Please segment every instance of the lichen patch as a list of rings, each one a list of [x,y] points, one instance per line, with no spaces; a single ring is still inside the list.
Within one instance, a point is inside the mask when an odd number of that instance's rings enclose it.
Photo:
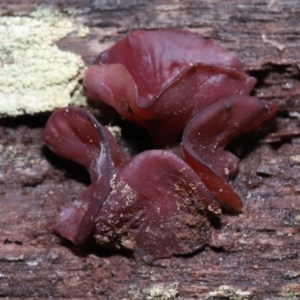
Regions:
[[[0,51],[0,117],[13,116],[24,114],[32,114],[50,111],[56,108],[66,106],[73,103],[84,105],[85,101],[79,88],[78,81],[81,77],[85,67],[81,57],[73,53],[61,51],[54,43],[72,31],[83,32],[73,22],[60,16],[49,8],[39,8],[28,16],[0,16],[0,34],[1,38]]]

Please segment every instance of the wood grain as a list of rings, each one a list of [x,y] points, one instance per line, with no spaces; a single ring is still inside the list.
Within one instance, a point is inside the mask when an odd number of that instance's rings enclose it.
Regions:
[[[52,155],[43,147],[42,132],[47,116],[28,117],[1,120],[0,135],[1,154],[0,163],[0,296],[9,298],[102,299],[203,299],[284,299],[300,299],[300,196],[300,145],[299,134],[300,93],[299,68],[300,2],[291,0],[199,1],[195,0],[177,1],[105,0],[9,1],[5,0],[0,2],[0,10],[5,14],[19,13],[28,14],[37,4],[52,5],[76,22],[89,26],[91,32],[83,39],[71,34],[58,42],[59,48],[81,54],[88,66],[99,53],[132,29],[176,27],[192,30],[219,41],[223,45],[237,54],[258,81],[254,94],[262,99],[280,102],[280,108],[275,131],[263,139],[256,140],[246,146],[246,153],[242,158],[238,175],[232,183],[242,197],[245,207],[243,213],[237,216],[223,214],[219,226],[211,227],[209,245],[197,253],[186,257],[175,257],[158,261],[151,266],[118,253],[111,253],[98,247],[92,240],[81,247],[76,247],[61,239],[52,232],[51,227],[56,214],[63,203],[76,199],[80,191],[89,181],[85,171]],[[225,292],[219,289],[224,285],[231,287]],[[177,296],[169,293],[177,289]],[[219,296],[213,292],[219,290]]]

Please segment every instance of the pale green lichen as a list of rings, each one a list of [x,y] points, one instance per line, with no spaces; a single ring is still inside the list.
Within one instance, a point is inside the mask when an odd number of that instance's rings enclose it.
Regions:
[[[230,286],[225,285],[221,285],[223,286],[218,287],[218,289],[209,293],[206,298],[208,300],[228,299],[229,300],[248,300],[252,299],[253,295],[251,292],[247,291],[243,291],[239,289],[236,289]]]
[[[121,127],[117,126],[106,126],[108,130],[112,133],[115,138],[118,139],[122,136],[122,131]]]
[[[82,36],[87,33],[87,29],[76,25],[68,19],[62,17],[49,8],[39,8],[28,16],[4,16],[0,17],[0,34],[1,38],[0,51],[0,117],[11,116],[15,116],[23,114],[33,114],[48,111],[74,103],[81,105],[85,105],[85,99],[78,81],[82,76],[85,66],[80,56],[69,52],[61,51],[54,43],[71,32],[77,31]]]
[[[143,291],[135,290],[130,291],[130,299],[139,300],[143,299],[144,300],[174,300],[177,298],[178,292],[178,283],[173,283],[169,284],[154,284],[151,286],[142,290]]]
[[[159,284],[156,284],[147,289],[144,289],[143,292],[144,295],[146,300],[170,300],[175,299],[178,293],[178,284],[176,283],[168,285]]]
[[[282,299],[286,299],[293,300],[300,299],[300,285],[297,283],[290,283],[292,284],[288,284],[282,287],[281,286],[281,290],[280,294],[282,297]]]

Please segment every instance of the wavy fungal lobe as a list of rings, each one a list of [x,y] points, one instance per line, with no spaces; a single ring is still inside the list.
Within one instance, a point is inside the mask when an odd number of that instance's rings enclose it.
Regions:
[[[210,216],[221,217],[220,204],[239,212],[242,208],[242,201],[228,181],[229,176],[237,172],[239,159],[225,148],[233,139],[255,129],[276,115],[277,105],[248,96],[257,80],[247,75],[241,62],[232,54],[217,43],[206,39],[197,34],[175,29],[165,29],[152,31],[139,30],[129,34],[99,56],[95,64],[88,69],[83,81],[88,97],[95,101],[102,101],[111,106],[125,119],[145,128],[152,138],[156,149],[144,151],[132,158],[124,154],[108,129],[100,124],[87,110],[76,107],[69,107],[56,110],[48,120],[44,133],[45,142],[54,153],[84,166],[90,172],[91,184],[80,193],[77,200],[64,206],[56,221],[56,232],[76,244],[82,244],[92,233],[98,243],[113,248],[131,250],[134,256],[149,260],[191,253],[206,245]],[[182,153],[173,153],[170,149],[180,138],[182,143]]]

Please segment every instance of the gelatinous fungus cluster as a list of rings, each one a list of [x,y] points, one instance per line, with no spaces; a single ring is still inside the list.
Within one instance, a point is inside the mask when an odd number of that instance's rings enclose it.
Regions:
[[[131,249],[134,256],[149,259],[154,259],[190,253],[205,245],[209,214],[219,216],[221,212],[219,202],[239,212],[242,207],[242,201],[226,179],[237,171],[239,159],[225,148],[232,139],[256,128],[263,122],[273,117],[277,109],[276,104],[259,100],[249,95],[257,80],[247,75],[242,64],[235,56],[215,42],[204,38],[197,34],[174,29],[151,31],[136,31],[125,37],[100,55],[95,64],[89,68],[84,77],[84,85],[89,98],[102,101],[115,108],[123,118],[143,127],[149,132],[157,149],[145,151],[130,159],[119,148],[115,139],[108,129],[102,125],[86,110],[76,107],[69,107],[56,110],[49,119],[44,132],[45,141],[52,151],[87,168],[91,177],[91,184],[79,195],[78,200],[64,207],[57,220],[56,231],[62,236],[77,244],[83,243],[92,233],[98,243],[111,247]],[[182,155],[176,155],[167,148],[181,136],[182,143]]]

